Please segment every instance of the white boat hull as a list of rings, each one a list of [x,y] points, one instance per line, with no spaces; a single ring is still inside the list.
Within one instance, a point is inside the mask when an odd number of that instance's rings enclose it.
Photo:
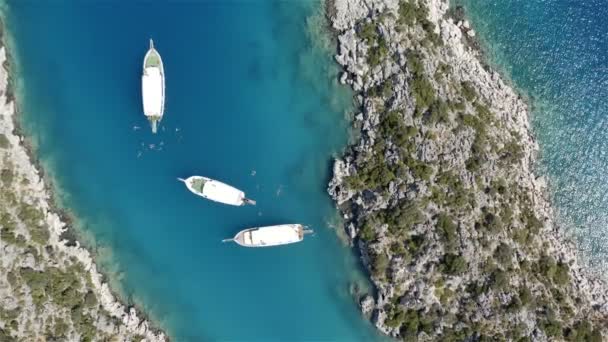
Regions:
[[[224,242],[233,241],[243,247],[270,247],[296,243],[302,241],[305,234],[312,232],[300,224],[285,224],[283,225],[279,225],[246,229],[236,234],[234,238],[224,240]]]
[[[248,204],[255,205],[255,201],[246,198],[244,192],[231,186],[216,180],[201,176],[192,176],[186,179],[178,179],[185,183],[187,188],[193,193],[201,197],[217,202],[230,205],[239,206],[247,205]]]
[[[142,84],[142,100],[144,113],[152,125],[152,130],[155,134],[157,129],[157,124],[162,118],[164,114],[165,90],[165,80],[163,63],[159,53],[154,47],[152,40],[150,40],[150,47],[145,56],[143,61]]]

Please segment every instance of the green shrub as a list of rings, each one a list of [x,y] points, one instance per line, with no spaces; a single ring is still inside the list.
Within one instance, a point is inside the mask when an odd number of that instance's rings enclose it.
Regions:
[[[380,64],[384,60],[388,53],[388,47],[384,38],[380,37],[377,40],[375,45],[371,46],[368,52],[368,62],[372,68]]]
[[[414,52],[412,52],[407,55],[407,64],[410,71],[414,77],[419,77],[424,75],[424,66],[421,59],[420,55]]]
[[[457,225],[453,223],[453,221],[447,214],[441,213],[438,217],[436,227],[439,233],[443,238],[450,249],[455,247],[458,239],[457,232]]]
[[[39,271],[36,271],[30,268],[20,268],[20,275],[22,279],[23,279],[30,289],[30,293],[34,304],[36,307],[40,308],[45,301],[46,297],[45,289],[48,283],[48,280],[44,273]]]
[[[519,298],[523,306],[527,306],[532,305],[533,307],[533,303],[534,299],[532,294],[528,287],[524,285],[523,284],[518,293],[519,297]]]
[[[382,253],[375,253],[372,257],[372,271],[375,276],[379,278],[385,278],[386,276],[386,272],[388,268],[389,264],[389,260],[386,254]]]
[[[427,164],[419,162],[414,162],[412,166],[410,166],[410,170],[412,171],[412,175],[416,178],[422,179],[428,181],[429,181],[434,171],[433,167]]]
[[[537,235],[543,225],[542,223],[528,207],[520,208],[521,213],[520,220],[528,230],[530,234]]]
[[[0,148],[5,149],[9,147],[10,145],[10,143],[8,139],[5,134],[0,134]]]
[[[486,207],[482,207],[482,212],[481,219],[475,226],[478,230],[482,229],[488,232],[495,234],[503,230],[504,227],[500,217],[495,215],[495,213],[490,209]]]
[[[78,305],[82,302],[83,295],[78,291],[81,286],[81,283],[75,270],[76,269],[71,268],[65,271],[54,267],[50,267],[45,272],[49,280],[46,290],[55,303],[59,305],[70,309]]]
[[[400,256],[406,256],[408,253],[403,242],[395,242],[391,244],[390,249],[393,254]]]
[[[2,169],[4,170],[0,171],[0,179],[2,182],[4,186],[9,186],[12,184],[14,177],[14,176],[13,172],[9,169]]]
[[[558,262],[560,263],[557,263],[555,271],[553,276],[553,280],[557,285],[561,285],[562,286],[566,284],[570,281],[569,270],[569,266],[562,262]]]
[[[468,158],[465,165],[468,171],[474,173],[480,170],[482,165],[483,165],[483,161],[479,156],[475,155],[474,155]]]
[[[18,240],[17,237],[13,231],[14,230],[5,227],[0,229],[0,237],[5,243],[10,244],[18,244]]]
[[[80,269],[76,266],[72,266],[64,271],[55,267],[50,267],[42,271],[37,271],[30,268],[22,268],[18,271],[21,277],[29,287],[35,305],[39,307],[45,303],[49,299],[59,306],[72,309],[80,305],[83,301],[83,294],[79,292],[81,285],[79,278]],[[89,298],[89,302],[93,299]],[[85,295],[85,301],[87,300]]]
[[[520,311],[523,305],[520,299],[517,295],[514,295],[511,300],[511,301],[506,307],[507,312],[512,313]]]
[[[496,180],[492,180],[490,184],[491,186],[489,191],[489,195],[493,197],[497,194],[503,195],[505,194],[507,190],[507,186],[506,181],[502,178],[500,178]],[[509,206],[505,206],[505,208],[510,208]]]
[[[362,39],[366,40],[369,47],[368,54],[368,62],[370,66],[374,67],[380,64],[384,59],[388,53],[388,47],[385,40],[379,33],[376,24],[370,22],[362,24],[359,29],[359,35]]]
[[[426,119],[428,123],[433,124],[439,122],[448,123],[450,122],[449,113],[449,108],[445,101],[438,99],[433,103],[429,109]]]
[[[467,263],[465,259],[460,255],[448,253],[449,254],[445,254],[441,263],[441,267],[444,273],[452,275],[456,275],[461,274],[466,271],[467,267]]]
[[[418,134],[418,130],[416,127],[410,126],[406,126],[405,129],[405,138],[408,139],[409,139],[416,136]]]
[[[12,337],[9,331],[6,331],[0,328],[0,341],[7,342],[16,342],[17,340],[16,338]]]
[[[562,336],[562,328],[561,323],[556,320],[544,320],[540,325],[542,329],[548,337],[554,337],[554,338]]]
[[[439,172],[436,178],[436,183],[440,185],[445,187],[454,189],[455,188],[463,188],[462,182],[461,181],[457,175],[455,175],[453,171],[449,170],[447,171]]]
[[[428,20],[428,19],[425,18],[420,21],[422,27],[426,34],[425,41],[423,41],[423,45],[427,47],[431,44],[434,46],[439,46],[443,44],[443,42],[440,37],[435,31],[436,27],[435,24]]]
[[[504,243],[500,243],[496,249],[494,253],[494,257],[497,259],[499,263],[506,266],[510,265],[512,260],[513,255],[513,251],[511,247],[508,245]]]
[[[460,122],[465,125],[469,127],[470,127],[477,132],[486,132],[486,123],[482,121],[477,117],[473,115],[469,114],[463,114],[459,116],[459,118]]]
[[[21,205],[17,214],[17,215],[22,222],[28,226],[38,226],[44,217],[43,213],[39,209],[32,205],[24,203],[21,203]]]
[[[12,270],[7,273],[7,280],[8,282],[13,288],[16,287],[17,283],[17,277],[15,273],[16,272]]]
[[[508,274],[508,273],[500,269],[496,269],[491,275],[491,284],[492,288],[499,290],[504,289],[509,285],[509,282],[510,278]]]
[[[542,255],[537,264],[538,269],[541,274],[545,276],[547,280],[549,280],[553,278],[557,270],[557,264],[553,257],[546,255]]]
[[[461,91],[462,95],[467,101],[472,102],[478,96],[477,93],[474,88],[472,83],[468,81],[463,81],[465,82],[461,82]]]
[[[434,77],[438,82],[442,80],[445,76],[450,74],[452,71],[452,69],[450,65],[443,63],[439,63],[438,67],[436,69]]]
[[[369,219],[367,219],[359,231],[359,237],[365,241],[370,242],[376,239],[376,233],[374,229],[374,223]]]
[[[403,338],[407,340],[407,338],[412,338],[416,336],[422,330],[423,326],[427,324],[423,318],[421,312],[412,309],[408,309],[403,316],[403,323],[401,326],[400,333]]]
[[[31,226],[29,230],[29,233],[32,240],[33,241],[41,245],[46,245],[50,236],[50,234],[47,228],[43,226]]]
[[[405,129],[404,121],[403,117],[401,113],[397,111],[389,111],[380,116],[380,122],[380,126],[379,124],[381,134],[386,137],[390,137],[397,134]]]
[[[416,255],[421,251],[424,244],[425,240],[423,235],[412,235],[407,241],[406,239],[406,244],[410,253],[415,256]]]
[[[406,126],[401,112],[395,111],[389,111],[381,115],[379,127],[380,129],[380,134],[387,140],[391,139],[393,143],[409,153],[410,148],[416,148],[411,143],[410,139],[418,134],[418,130],[412,126]]]
[[[368,43],[372,43],[375,42],[379,35],[378,31],[377,30],[377,26],[373,23],[369,22],[367,22],[362,25],[361,25],[358,33],[360,38],[368,41]]]
[[[399,23],[403,25],[410,26],[414,25],[418,21],[428,18],[428,10],[425,6],[421,5],[417,5],[414,0],[407,0],[405,1],[401,1],[398,12],[399,14]]]
[[[96,295],[91,291],[88,291],[85,296],[84,299],[84,305],[89,308],[97,306],[98,303]]]
[[[422,110],[429,107],[435,100],[435,91],[430,81],[424,76],[421,75],[414,78],[411,85],[412,92],[414,97],[416,101],[416,105],[419,110]]]
[[[0,226],[8,228],[10,228],[14,227],[15,223],[15,222],[10,214],[6,212],[5,212],[1,214],[0,219]]]
[[[566,341],[587,342],[599,342],[603,341],[603,337],[601,332],[597,329],[594,329],[590,323],[586,320],[577,322],[573,327],[566,332],[565,337]]]
[[[74,327],[79,332],[80,336],[80,341],[85,342],[93,341],[97,335],[97,330],[94,325],[94,320],[89,314],[85,314],[82,307],[78,306],[71,310],[71,316]]]
[[[468,114],[459,115],[460,124],[470,127],[476,131],[475,137],[471,147],[471,155],[466,163],[467,170],[471,172],[477,172],[485,162],[487,158],[485,151],[485,147],[488,142],[486,127],[486,123],[475,116]]]
[[[377,154],[366,161],[366,163],[358,170],[356,175],[351,175],[345,179],[347,186],[354,190],[375,189],[387,186],[390,182],[396,178],[394,173],[386,163],[382,154]]]
[[[393,83],[392,79],[388,78],[385,82],[384,81],[380,87],[380,92],[384,99],[388,98],[392,95],[393,89]]]
[[[429,197],[430,202],[437,204],[438,206],[443,204],[445,201],[446,197],[446,193],[443,189],[438,186],[432,186],[431,189],[431,194],[430,199]]]
[[[407,58],[408,60],[408,67],[412,74],[413,78],[411,85],[412,94],[415,98],[418,111],[422,112],[432,104],[435,100],[435,91],[430,81],[426,78],[422,61],[420,56],[415,53],[410,53]]]
[[[421,223],[425,217],[421,211],[417,202],[402,201],[396,206],[381,213],[381,220],[389,225],[389,231],[394,234],[401,232],[406,233],[415,225]]]
[[[69,331],[69,327],[63,319],[59,317],[55,317],[54,331],[54,335],[57,337],[65,337],[65,334]]]
[[[447,305],[451,298],[453,297],[454,293],[455,292],[448,288],[445,288],[441,293],[439,297],[440,303],[443,305]]]
[[[473,194],[466,189],[463,184],[459,177],[450,171],[445,171],[438,174],[436,178],[436,183],[440,185],[449,191],[446,196],[444,204],[449,207],[456,208],[464,208],[468,204],[470,204],[471,198]]]
[[[475,109],[478,117],[481,121],[487,124],[495,121],[495,115],[490,111],[488,107],[484,105],[479,103],[475,103],[474,106]]]
[[[499,152],[500,154],[501,161],[507,165],[512,165],[520,161],[524,156],[523,149],[521,145],[517,140],[514,139],[504,145],[503,149]]]

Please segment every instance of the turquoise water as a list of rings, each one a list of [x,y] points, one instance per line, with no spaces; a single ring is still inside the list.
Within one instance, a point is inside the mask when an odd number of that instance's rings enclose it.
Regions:
[[[351,105],[352,94],[336,85],[336,69],[331,58],[332,44],[320,40],[320,2],[298,1],[202,1],[198,2],[80,1],[19,1],[9,1],[5,10],[15,49],[24,126],[38,144],[39,155],[61,190],[61,202],[75,212],[85,233],[94,240],[99,258],[124,296],[144,307],[178,341],[229,340],[251,341],[370,340],[379,338],[359,313],[348,288],[354,283],[365,286],[357,259],[339,240],[329,223],[337,221],[336,211],[325,190],[329,176],[331,155],[340,151],[347,142],[348,120],[344,117]],[[152,135],[142,113],[140,93],[141,64],[150,36],[164,59],[167,89],[165,116],[156,136]],[[312,226],[316,234],[299,244],[267,249],[247,249],[219,242],[245,227],[298,221]],[[188,192],[175,178],[200,174],[228,182],[244,190],[259,203],[254,207],[229,207],[199,199]]]
[[[582,1],[560,0],[528,0],[522,1],[489,0],[483,1],[465,0],[455,2],[464,3],[489,55],[489,60],[500,68],[530,99],[533,106],[533,126],[541,148],[540,173],[547,175],[554,201],[563,227],[574,234],[590,264],[604,271],[608,265],[608,183],[606,179],[608,165],[608,23],[605,19],[608,15],[608,8],[605,1],[593,0]]]

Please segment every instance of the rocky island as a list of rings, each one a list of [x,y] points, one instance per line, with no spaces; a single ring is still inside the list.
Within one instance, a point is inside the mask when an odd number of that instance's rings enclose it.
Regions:
[[[327,3],[327,12],[338,41],[337,61],[345,69],[339,80],[355,89],[359,109],[353,120],[358,139],[335,164],[329,191],[339,206],[350,241],[356,246],[375,286],[376,294],[361,299],[361,309],[384,334],[405,340],[436,341],[601,341],[608,338],[608,303],[605,283],[590,274],[578,258],[575,245],[564,236],[555,222],[544,179],[534,174],[534,167],[538,146],[530,130],[527,104],[499,75],[484,64],[474,39],[475,33],[459,8],[451,8],[446,0],[334,0]]]
[[[15,102],[9,78],[9,66],[4,41],[0,50],[0,151],[0,341],[17,341],[166,341],[165,335],[140,318],[135,308],[128,308],[116,299],[98,271],[90,253],[76,243],[72,244],[62,237],[68,227],[58,212],[52,205],[52,197],[48,186],[28,152],[25,137],[18,135]]]

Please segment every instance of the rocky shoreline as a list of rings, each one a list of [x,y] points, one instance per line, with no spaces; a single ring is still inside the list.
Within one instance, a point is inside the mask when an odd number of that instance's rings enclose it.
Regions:
[[[134,307],[128,307],[121,303],[113,293],[97,268],[91,254],[76,241],[68,241],[64,237],[70,223],[66,218],[66,214],[53,205],[53,198],[49,182],[43,177],[41,168],[26,138],[19,133],[16,106],[10,83],[10,70],[4,38],[0,52],[0,103],[0,145],[2,190],[0,194],[2,205],[0,212],[0,247],[2,254],[0,261],[0,340],[7,341],[47,339],[128,341],[169,341],[164,333],[145,320]]]
[[[446,0],[334,0],[327,2],[327,14],[338,39],[337,61],[344,69],[340,82],[351,86],[357,94],[360,113],[356,113],[354,125],[361,137],[334,165],[334,175],[328,189],[343,214],[347,235],[360,252],[377,290],[376,298],[368,296],[361,300],[362,310],[382,332],[394,337],[423,340],[480,340],[484,338],[539,341],[560,340],[600,341],[608,335],[608,301],[606,284],[588,272],[578,260],[576,246],[563,235],[555,222],[544,179],[533,174],[538,146],[530,130],[528,106],[500,76],[485,65],[474,40],[475,32],[458,9],[450,9]]]

